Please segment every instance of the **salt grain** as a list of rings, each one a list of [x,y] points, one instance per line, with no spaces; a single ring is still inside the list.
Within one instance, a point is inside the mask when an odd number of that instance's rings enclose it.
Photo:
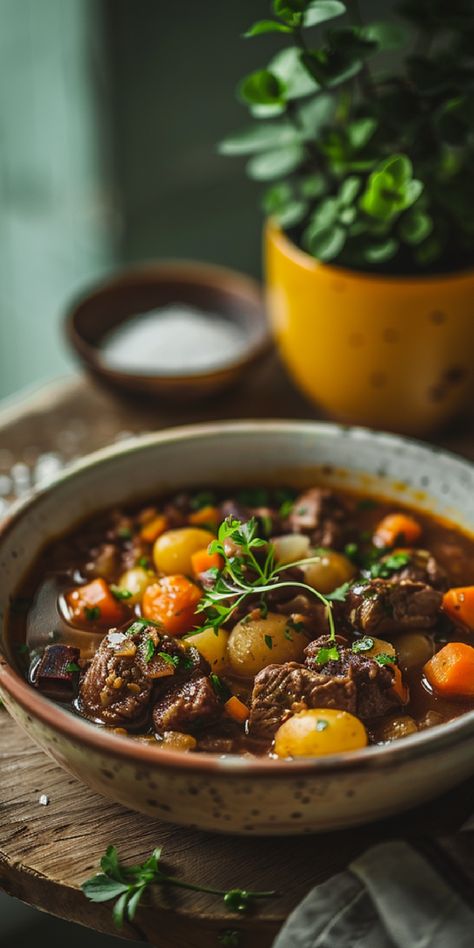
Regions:
[[[178,374],[216,369],[232,362],[247,350],[248,339],[243,329],[234,322],[215,313],[206,313],[184,305],[173,304],[132,318],[105,336],[102,345],[102,357],[109,367],[142,375],[167,373]]]
[[[45,806],[49,805],[50,800],[49,796],[45,794],[41,794],[38,801],[40,805]]]

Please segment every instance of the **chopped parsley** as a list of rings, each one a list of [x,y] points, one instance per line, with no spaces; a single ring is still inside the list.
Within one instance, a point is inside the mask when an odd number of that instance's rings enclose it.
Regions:
[[[146,570],[150,569],[150,561],[148,557],[144,556],[142,556],[138,561],[137,565]]]
[[[294,641],[293,636],[290,630],[287,625],[284,630],[284,638],[289,641]]]
[[[145,644],[144,655],[145,662],[148,663],[151,661],[154,656],[155,652],[155,644],[152,638],[148,638]]]
[[[273,639],[271,635],[265,635],[264,637],[264,641],[268,649],[271,650],[273,649]]]
[[[335,645],[331,647],[324,647],[320,648],[315,658],[316,663],[320,665],[324,665],[331,661],[338,661],[340,657],[338,649]]]
[[[370,651],[374,646],[374,639],[368,636],[364,636],[364,637],[354,642],[352,646],[352,652],[357,654],[361,652]]]
[[[278,511],[279,515],[281,519],[287,519],[293,511],[294,505],[294,500],[286,499],[281,504]]]
[[[353,542],[346,544],[344,550],[345,555],[353,562],[357,563],[358,561],[359,548],[357,543]]]
[[[92,607],[84,606],[84,614],[87,620],[92,622],[100,618],[101,612],[100,607],[96,606]]]
[[[125,634],[128,636],[131,636],[140,633],[145,627],[150,626],[160,629],[163,629],[162,623],[149,619],[140,617],[135,619],[131,626],[127,630]]]
[[[230,692],[227,686],[217,674],[211,673],[209,677],[212,686],[217,697],[223,702],[227,701],[230,696]]]
[[[75,662],[71,661],[69,662],[68,662],[65,668],[65,672],[73,674],[74,673],[80,672],[80,666]]]
[[[315,723],[315,730],[319,732],[326,730],[329,726],[329,722],[327,720],[323,719],[317,719]]]
[[[373,564],[370,569],[371,578],[388,578],[394,573],[408,565],[411,561],[411,555],[405,551],[388,556],[384,559]]]
[[[132,530],[128,527],[123,526],[118,528],[117,533],[118,538],[122,540],[128,540],[132,539]]]
[[[330,601],[344,602],[349,591],[353,583],[348,581],[344,583],[338,587],[330,593],[326,594],[326,598]]]
[[[290,616],[287,621],[286,626],[290,628],[298,633],[301,633],[305,631],[306,627],[305,623],[303,621],[294,619]]]
[[[379,665],[384,666],[396,663],[396,657],[387,653],[380,653],[375,656],[375,660]]]
[[[133,593],[127,589],[121,587],[113,584],[109,587],[112,593],[115,598],[120,601],[129,599],[132,597]]]
[[[163,651],[159,651],[161,652],[156,653],[158,658],[159,657],[167,663],[171,665],[175,668],[179,665],[180,661],[180,657],[176,655],[176,656],[171,655],[168,653]],[[148,641],[152,641],[150,638]]]

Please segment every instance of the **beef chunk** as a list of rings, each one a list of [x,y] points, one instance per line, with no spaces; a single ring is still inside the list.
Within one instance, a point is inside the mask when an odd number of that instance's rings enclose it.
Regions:
[[[196,649],[187,648],[173,638],[160,635],[155,626],[140,626],[136,632],[129,634],[119,631],[111,631],[103,639],[80,684],[79,699],[82,712],[92,720],[110,725],[117,725],[142,721],[146,716],[153,692],[164,689],[171,679],[180,681],[194,673],[203,674],[203,663]]]
[[[167,730],[175,730],[188,732],[212,722],[217,719],[221,712],[221,707],[209,678],[196,676],[176,686],[173,684],[154,706],[153,711],[153,721],[156,732],[161,733]]]
[[[73,696],[76,679],[75,674],[79,669],[78,663],[80,656],[79,648],[61,644],[54,644],[46,647],[40,661],[33,670],[31,682],[48,696],[57,700],[69,700]],[[76,666],[75,670],[69,666]]]
[[[343,676],[353,682],[356,690],[356,715],[363,720],[369,720],[385,714],[392,709],[400,706],[400,700],[392,688],[393,682],[393,671],[390,665],[382,666],[374,659],[366,655],[362,652],[354,653],[342,637],[337,635],[336,640],[339,653],[339,660],[326,662],[321,668],[317,661],[317,656],[321,648],[327,648],[332,644],[327,636],[323,636],[309,644],[305,650],[305,664],[309,667],[330,676]]]
[[[383,634],[415,628],[432,628],[438,620],[442,597],[441,592],[422,582],[413,582],[409,580],[401,580],[397,583],[384,580],[373,580],[366,584],[356,584],[350,588],[346,602],[346,615],[352,626],[362,632],[383,637]]]
[[[313,488],[298,496],[294,503],[293,509],[289,517],[289,523],[293,532],[308,534],[315,545],[339,549],[344,543],[347,525],[348,511],[342,500],[331,490],[319,488]]]
[[[418,549],[405,551],[409,553],[410,559],[406,566],[391,575],[392,582],[396,582],[409,580],[414,583],[423,583],[440,590],[446,590],[449,584],[446,570],[439,564],[431,553],[426,550]]]
[[[348,711],[365,721],[383,715],[400,704],[399,698],[393,690],[393,671],[360,653],[356,654],[346,647],[341,637],[337,641],[340,658],[322,665],[317,665],[316,658],[321,648],[330,645],[328,637],[322,637],[307,646],[305,665],[292,662],[279,665],[269,665],[256,676],[252,695],[249,722],[249,733],[256,737],[271,737],[283,721],[293,713],[304,708],[333,708]]]
[[[356,713],[356,692],[354,683],[345,677],[338,678],[313,671],[303,665],[293,662],[269,665],[258,673],[255,679],[251,701],[249,721],[249,733],[256,737],[271,737],[283,721],[293,713],[304,708],[336,708]]]

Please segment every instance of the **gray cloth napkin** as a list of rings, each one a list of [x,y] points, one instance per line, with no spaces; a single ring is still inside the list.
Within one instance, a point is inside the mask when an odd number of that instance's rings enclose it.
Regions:
[[[290,916],[274,942],[273,948],[474,948],[474,832],[469,831],[447,840],[422,840],[412,843],[396,841],[379,844],[369,849],[343,872],[312,889]]]

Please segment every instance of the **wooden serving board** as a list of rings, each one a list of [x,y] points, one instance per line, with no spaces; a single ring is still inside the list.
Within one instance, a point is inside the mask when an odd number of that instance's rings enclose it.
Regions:
[[[160,822],[132,812],[99,797],[61,769],[30,741],[4,711],[0,711],[0,887],[10,894],[42,910],[102,932],[114,934],[110,903],[99,905],[88,902],[78,886],[98,869],[100,858],[109,844],[116,845],[124,863],[142,862],[155,846],[163,846],[163,863],[169,872],[180,878],[218,888],[238,887],[259,890],[278,889],[278,896],[259,903],[256,913],[240,917],[228,912],[220,898],[197,893],[154,889],[150,903],[138,911],[135,924],[126,926],[122,936],[166,948],[219,948],[219,936],[228,929],[241,932],[241,948],[268,948],[288,914],[314,885],[346,867],[353,857],[375,841],[422,832],[444,835],[455,831],[470,814],[474,797],[474,780],[441,799],[393,820],[347,831],[295,838],[241,838],[200,833]],[[39,799],[44,793],[50,799],[47,806],[40,805]]]

